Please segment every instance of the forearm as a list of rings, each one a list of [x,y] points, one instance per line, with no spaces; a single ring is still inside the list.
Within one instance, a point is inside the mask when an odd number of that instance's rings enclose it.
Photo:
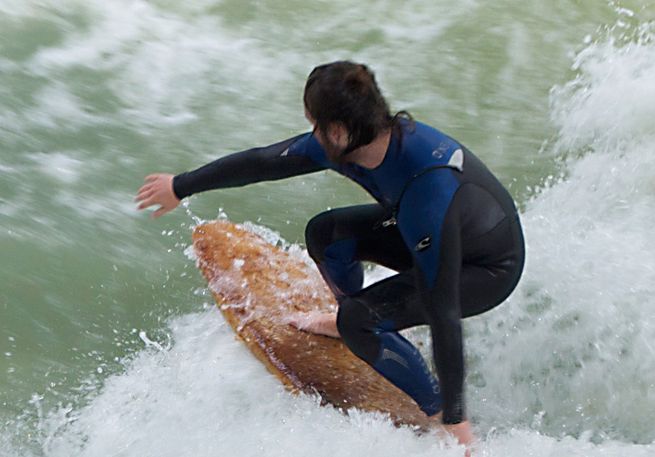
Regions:
[[[324,167],[320,166],[304,155],[288,155],[288,148],[298,140],[305,136],[305,134],[266,147],[250,149],[223,157],[193,171],[179,174],[173,179],[173,188],[177,197],[181,199],[196,193],[214,189],[243,186],[249,184],[262,181],[275,180],[322,170]]]
[[[465,420],[464,381],[464,362],[461,323],[457,316],[443,316],[434,323],[432,334],[434,350],[434,354],[443,401],[443,422],[447,424],[455,424]]]

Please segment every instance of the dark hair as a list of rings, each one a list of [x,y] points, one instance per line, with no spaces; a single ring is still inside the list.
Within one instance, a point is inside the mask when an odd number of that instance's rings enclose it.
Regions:
[[[335,122],[342,123],[349,133],[349,144],[341,154],[344,155],[371,142],[382,132],[393,127],[400,116],[408,117],[408,113],[402,112],[393,117],[390,113],[389,108],[375,80],[374,74],[367,66],[347,61],[337,61],[315,67],[308,77],[304,92],[304,105],[309,114],[316,123],[316,128],[323,134],[327,133],[328,125]]]

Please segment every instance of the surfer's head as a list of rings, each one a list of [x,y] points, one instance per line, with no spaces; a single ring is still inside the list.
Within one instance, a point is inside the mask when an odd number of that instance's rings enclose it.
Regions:
[[[317,138],[324,148],[332,161],[342,161],[347,154],[362,146],[369,144],[380,134],[392,126],[393,120],[388,105],[377,84],[373,73],[367,66],[347,61],[338,61],[318,66],[312,70],[305,85],[304,100],[306,116],[314,126]]]

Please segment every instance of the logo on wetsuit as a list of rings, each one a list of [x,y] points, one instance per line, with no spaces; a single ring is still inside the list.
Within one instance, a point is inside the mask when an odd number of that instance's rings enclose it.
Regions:
[[[415,247],[415,251],[419,252],[424,250],[430,247],[431,243],[431,238],[432,237],[428,236],[419,241]]]
[[[446,142],[441,142],[437,148],[432,151],[432,156],[437,159],[440,159],[448,152],[449,146]]]

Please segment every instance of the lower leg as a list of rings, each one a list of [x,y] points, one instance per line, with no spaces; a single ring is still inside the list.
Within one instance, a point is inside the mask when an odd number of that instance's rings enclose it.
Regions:
[[[428,416],[433,416],[441,410],[441,399],[438,382],[432,374],[420,353],[413,345],[396,331],[396,324],[392,319],[386,318],[373,310],[360,298],[346,298],[341,304],[337,318],[337,326],[342,339],[352,352],[366,362],[385,378],[412,398]]]

